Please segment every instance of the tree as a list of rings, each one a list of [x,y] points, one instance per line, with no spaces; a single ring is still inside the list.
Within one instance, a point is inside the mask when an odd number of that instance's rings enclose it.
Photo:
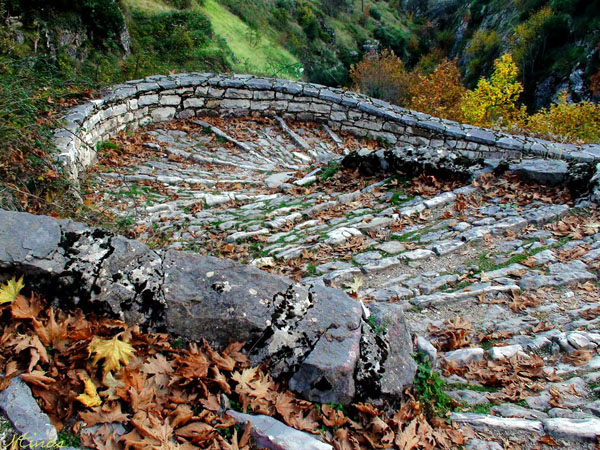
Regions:
[[[411,76],[410,91],[411,97],[410,108],[416,110],[439,117],[457,121],[462,121],[463,117],[461,106],[466,90],[462,82],[461,74],[457,64],[457,60],[443,60],[431,73],[427,75],[414,71]]]
[[[511,55],[506,53],[494,62],[494,71],[489,80],[483,78],[479,81],[476,90],[466,92],[462,106],[462,111],[467,121],[475,125],[483,126],[506,125],[520,121],[525,114],[525,108],[516,104],[523,90],[523,86],[518,80],[519,70]]]
[[[409,102],[409,91],[410,87],[409,78],[402,60],[389,50],[383,50],[381,53],[373,52],[368,53],[359,63],[351,68],[350,75],[352,81],[355,89],[364,94],[403,106]]]

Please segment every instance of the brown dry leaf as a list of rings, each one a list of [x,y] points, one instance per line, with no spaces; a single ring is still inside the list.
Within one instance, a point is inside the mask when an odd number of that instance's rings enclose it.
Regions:
[[[117,379],[113,376],[112,372],[108,372],[103,378],[102,383],[107,389],[105,389],[99,392],[100,396],[106,397],[106,400],[115,400],[119,398],[117,394],[117,389],[121,389],[125,387],[125,383]]]
[[[576,366],[582,366],[586,364],[595,356],[595,352],[593,350],[579,349],[570,354],[565,354],[564,358],[565,362],[570,363]]]
[[[93,407],[91,412],[87,411],[83,411],[79,413],[80,418],[85,421],[88,427],[90,427],[100,423],[111,423],[116,422],[121,423],[129,421],[129,415],[121,412],[121,403],[117,402],[112,402],[109,404],[104,405],[101,407]]]
[[[323,421],[327,426],[337,427],[341,427],[350,421],[345,416],[342,411],[335,409],[329,405],[324,404],[321,409],[322,409]]]
[[[45,324],[34,318],[32,322],[34,330],[37,335],[45,346],[61,351],[66,343],[68,342],[67,336],[71,318],[67,316],[67,319],[62,320],[58,323],[56,322],[55,313],[51,306],[48,310],[48,319]]]
[[[40,299],[36,296],[32,294],[29,298],[22,296],[18,296],[15,301],[11,305],[11,313],[13,318],[18,319],[31,319],[39,317],[40,314],[44,307],[44,306]]]
[[[40,340],[37,335],[18,335],[14,340],[14,348],[15,352],[19,353],[25,350],[29,350],[30,354],[30,360],[28,370],[30,373],[35,366],[40,361],[47,363],[49,362],[48,355],[45,347]]]
[[[53,378],[46,376],[46,371],[35,370],[28,373],[24,373],[20,375],[22,380],[27,383],[44,389],[49,389],[49,385],[57,381]]]
[[[179,428],[175,431],[175,435],[179,437],[185,438],[190,440],[194,443],[201,443],[210,439],[215,436],[216,432],[215,428],[208,424],[201,422],[193,422],[181,428]]]
[[[464,321],[457,315],[453,321],[447,319],[442,327],[430,326],[429,330],[432,336],[436,338],[436,339],[434,344],[439,351],[449,351],[469,346],[473,338],[472,334],[473,328],[471,323],[467,321]]]
[[[177,408],[170,414],[169,418],[171,427],[175,429],[183,425],[185,425],[191,421],[194,415],[192,409],[188,405],[182,404],[177,406]]]
[[[555,446],[557,447],[561,445],[558,443],[548,435],[546,435],[544,436],[538,440],[538,443],[543,444],[550,446]]]
[[[394,443],[401,450],[410,450],[414,449],[418,445],[420,440],[417,434],[417,427],[418,419],[414,418],[404,430],[397,432]]]

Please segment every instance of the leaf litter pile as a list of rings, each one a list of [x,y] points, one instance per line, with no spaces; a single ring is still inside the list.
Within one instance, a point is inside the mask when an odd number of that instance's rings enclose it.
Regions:
[[[12,378],[19,375],[30,387],[36,399],[58,430],[80,435],[82,445],[95,449],[255,449],[251,435],[251,424],[242,431],[225,411],[230,406],[244,412],[269,415],[296,429],[318,435],[337,449],[388,448],[413,449],[454,448],[465,443],[468,437],[439,416],[425,416],[423,407],[410,391],[405,392],[407,400],[395,411],[383,411],[370,404],[359,403],[348,406],[317,404],[301,400],[274,380],[259,367],[250,367],[248,359],[242,352],[243,343],[232,343],[219,353],[206,342],[188,344],[185,348],[165,334],[142,333],[137,326],[130,327],[120,321],[85,315],[80,309],[68,313],[54,308],[38,295],[20,296],[24,281],[13,278],[0,287],[0,316],[2,328],[0,347],[0,367],[4,375],[0,387],[5,390]],[[122,424],[128,432],[119,437],[109,424]],[[100,428],[94,434],[80,433],[83,429],[96,425]]]

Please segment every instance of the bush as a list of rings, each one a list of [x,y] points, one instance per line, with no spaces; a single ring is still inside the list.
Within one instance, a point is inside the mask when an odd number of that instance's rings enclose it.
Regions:
[[[404,57],[408,55],[407,47],[409,42],[409,36],[398,28],[380,26],[375,29],[373,35],[380,43],[382,47],[389,49],[395,54]]]
[[[175,11],[149,15],[135,10],[132,29],[131,30],[137,40],[149,51],[164,58],[164,63],[171,62],[181,64],[194,59],[194,52],[208,44],[212,35],[212,29],[210,21],[205,15],[195,11]]]
[[[466,57],[468,61],[465,76],[467,85],[472,86],[482,77],[486,77],[490,75],[493,69],[493,62],[500,54],[502,46],[502,39],[496,31],[492,30],[477,30],[470,40],[466,50]]]
[[[124,26],[124,20],[116,0],[57,0],[50,2],[43,0],[9,0],[8,5],[9,13],[23,16],[26,23],[32,23],[38,20],[49,21],[55,14],[68,13],[75,13],[82,21],[95,43],[99,44],[107,40],[113,40],[119,38]]]
[[[552,104],[549,108],[543,109],[531,116],[522,122],[527,130],[537,135],[550,139],[572,142],[597,143],[600,141],[600,106],[591,102],[569,103],[567,99],[567,92],[562,92],[558,103]]]
[[[369,13],[372,18],[377,21],[381,20],[382,16],[378,9],[377,9],[373,6],[371,6],[369,10]]]
[[[461,74],[456,59],[451,61],[445,60],[436,67],[430,75],[424,75],[416,71],[411,75],[410,90],[411,98],[409,108],[435,116],[457,121],[463,121],[463,116],[461,106],[466,90],[462,82]]]
[[[376,97],[389,102],[401,105],[405,105],[409,102],[410,83],[409,76],[401,59],[395,55],[393,51],[387,50],[383,50],[380,54],[372,52],[366,55],[361,62],[351,68],[350,76],[356,90],[369,96]]]

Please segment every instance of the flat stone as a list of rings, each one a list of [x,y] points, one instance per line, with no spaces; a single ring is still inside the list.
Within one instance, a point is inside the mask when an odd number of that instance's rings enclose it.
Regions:
[[[464,403],[472,406],[485,404],[489,403],[488,399],[483,393],[465,389],[463,390],[446,391],[447,394],[453,399],[461,403]]]
[[[376,251],[369,251],[371,252],[360,253],[354,256],[353,258],[355,262],[361,265],[369,264],[381,259],[382,257],[381,253],[380,253]]]
[[[0,393],[0,409],[6,416],[13,426],[16,432],[23,438],[30,448],[49,448],[58,438],[56,429],[51,423],[49,417],[43,413],[33,396],[29,387],[22,381],[20,377],[15,377],[10,382],[9,386]]]
[[[488,352],[490,354],[491,358],[495,360],[508,359],[518,353],[522,353],[523,349],[521,345],[515,344],[516,345],[500,346],[496,346],[491,348]]]
[[[549,275],[545,275],[531,274],[523,277],[519,284],[522,289],[535,289],[546,286],[564,286],[597,279],[596,275],[589,272],[586,265],[582,261],[576,260],[568,263],[557,263],[549,265]]]
[[[377,231],[381,229],[394,223],[394,219],[389,217],[376,217],[368,222],[364,222],[356,226],[358,229],[363,230],[368,232]]]
[[[269,176],[265,178],[264,182],[267,187],[272,189],[277,188],[288,181],[294,176],[294,172],[279,172],[281,173],[276,173]]]
[[[540,420],[548,417],[548,414],[537,410],[526,408],[522,406],[511,403],[504,403],[499,405],[492,407],[491,411],[501,416],[506,417],[520,418],[524,419],[533,420]]]
[[[442,241],[432,245],[431,249],[439,256],[443,256],[447,254],[452,253],[458,250],[464,246],[465,242],[458,240],[445,240],[447,241]]]
[[[355,228],[345,227],[341,227],[336,229],[329,232],[327,239],[323,242],[330,245],[338,245],[346,241],[354,236],[362,236],[362,234],[359,230]]]
[[[503,418],[484,414],[462,413],[452,413],[449,418],[455,422],[468,424],[476,428],[484,428],[486,427],[499,429],[509,431],[520,431],[531,432],[543,435],[544,429],[542,422],[535,420],[530,420],[515,418]]]
[[[405,244],[395,240],[391,240],[378,245],[375,248],[389,254],[394,255],[398,253],[403,252],[406,248]]]
[[[364,273],[368,273],[375,272],[387,269],[402,264],[401,260],[396,256],[391,256],[389,257],[385,257],[366,265],[362,266],[361,269]]]
[[[567,162],[562,160],[540,159],[536,159],[532,160],[524,160],[519,163],[509,165],[509,170],[514,172],[524,177],[525,179],[543,184],[556,185],[562,183],[565,179],[568,172],[568,166]]]
[[[399,256],[401,259],[405,259],[410,261],[414,261],[431,258],[436,255],[433,251],[424,249],[417,249],[400,254]]]
[[[478,361],[482,360],[484,356],[484,349],[477,347],[475,348],[465,348],[447,352],[443,354],[444,358],[450,361],[463,365],[471,362]]]
[[[279,450],[333,450],[332,446],[317,439],[314,435],[297,430],[288,426],[269,416],[261,415],[250,415],[231,410],[227,410],[227,415],[231,416],[236,422],[246,424],[251,423],[251,429],[250,433],[255,440],[258,447]]]
[[[503,446],[496,442],[492,441],[486,441],[476,438],[471,438],[465,446],[465,450],[504,450]]]
[[[600,435],[600,419],[590,417],[586,419],[552,418],[544,419],[542,422],[546,433],[553,437],[570,439],[582,441],[596,442],[596,438]]]

